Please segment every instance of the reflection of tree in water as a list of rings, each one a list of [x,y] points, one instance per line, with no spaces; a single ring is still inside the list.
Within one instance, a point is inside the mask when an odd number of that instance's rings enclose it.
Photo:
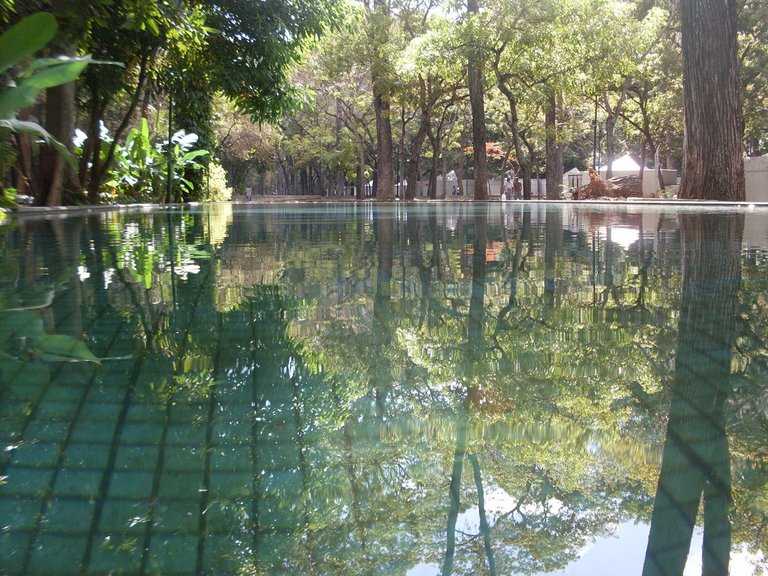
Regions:
[[[727,574],[731,544],[731,529],[728,515],[731,496],[730,458],[725,426],[726,401],[731,391],[731,360],[736,331],[736,315],[741,275],[740,258],[743,219],[742,215],[682,214],[681,219],[683,250],[683,281],[678,343],[668,427],[643,574],[647,576],[658,574],[683,574],[702,494],[704,511],[703,574]]]
[[[459,263],[466,239],[438,219],[433,211],[408,210],[409,258],[398,258],[396,217],[360,221],[364,237],[349,223],[330,231],[290,214],[290,239],[274,242],[284,218],[250,219],[228,237],[226,248],[247,248],[268,263],[271,286],[238,289],[236,297],[223,309],[209,280],[229,255],[233,271],[250,270],[256,262],[225,250],[200,261],[200,272],[173,286],[168,268],[155,268],[147,286],[140,275],[145,256],[141,246],[113,246],[107,236],[89,232],[97,252],[85,254],[91,276],[81,287],[92,318],[107,305],[113,320],[131,322],[130,340],[139,341],[156,323],[160,328],[147,361],[167,375],[175,373],[172,358],[196,358],[191,370],[215,369],[214,387],[194,399],[207,405],[212,416],[209,473],[243,477],[231,494],[205,493],[207,551],[219,542],[222,568],[366,575],[380,569],[403,573],[421,561],[454,574],[533,572],[560,569],[577,557],[583,546],[622,520],[646,515],[655,453],[639,464],[632,447],[648,445],[662,432],[653,413],[638,408],[630,385],[657,402],[662,390],[645,354],[662,364],[675,331],[667,322],[677,308],[677,242],[662,242],[644,281],[647,309],[657,331],[634,341],[638,324],[633,314],[593,314],[633,309],[640,300],[624,287],[633,267],[648,261],[615,247],[612,275],[623,299],[591,303],[589,278],[590,244],[583,233],[578,244],[557,237],[547,264],[544,226],[524,212],[516,235],[507,242],[505,267],[484,260],[486,242],[500,238],[492,222],[467,216],[466,240],[473,243],[472,284]],[[293,337],[297,324],[327,327],[302,343]],[[100,280],[108,267],[119,268],[108,291]],[[120,271],[126,254],[133,255],[136,267]],[[492,499],[501,490],[509,498],[505,509]],[[240,456],[223,459],[216,442]],[[544,323],[541,310],[547,300],[553,304]],[[142,391],[147,400],[158,396],[156,387]],[[593,357],[600,350],[606,360],[596,368]],[[666,273],[659,274],[661,258],[669,258]],[[333,266],[318,265],[331,254]],[[627,435],[642,439],[628,446]],[[766,475],[754,470],[756,484]],[[263,230],[255,239],[244,232]],[[173,388],[174,401],[185,391]]]

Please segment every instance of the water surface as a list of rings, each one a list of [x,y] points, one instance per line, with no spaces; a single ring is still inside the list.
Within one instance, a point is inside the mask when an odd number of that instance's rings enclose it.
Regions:
[[[735,208],[721,211],[626,206],[530,205],[508,204],[219,206],[45,217],[21,216],[0,226],[0,574],[24,574],[635,574],[680,573],[744,573],[765,568],[768,497],[766,394],[768,370],[768,211]]]

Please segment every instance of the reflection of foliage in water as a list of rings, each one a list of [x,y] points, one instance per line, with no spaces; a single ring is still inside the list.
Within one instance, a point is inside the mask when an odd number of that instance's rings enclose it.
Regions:
[[[675,343],[680,288],[679,249],[673,237],[623,250],[581,232],[565,239],[552,264],[557,273],[548,307],[543,225],[489,230],[489,239],[504,244],[488,267],[480,352],[470,371],[465,367],[471,268],[463,255],[472,228],[463,239],[436,220],[409,214],[419,235],[410,235],[405,222],[395,222],[389,301],[377,281],[378,229],[365,223],[314,221],[277,213],[236,219],[226,236],[216,232],[217,250],[208,246],[204,215],[106,218],[111,240],[84,254],[91,277],[84,282],[84,301],[98,302],[128,327],[134,353],[146,342],[145,378],[138,383],[137,399],[162,402],[171,418],[179,406],[194,405],[214,415],[220,438],[249,458],[248,488],[259,494],[257,509],[246,493],[235,498],[209,497],[208,514],[226,518],[229,530],[250,535],[226,549],[241,573],[268,573],[273,569],[355,574],[377,569],[405,572],[419,562],[442,563],[449,499],[448,483],[459,427],[466,426],[466,452],[476,458],[481,471],[497,572],[556,569],[567,564],[592,540],[626,519],[648,520],[658,469]],[[741,384],[732,398],[729,429],[734,456],[734,539],[764,550],[765,497],[764,340],[765,262],[757,259],[745,273],[745,283],[756,292],[742,307]],[[483,539],[476,521],[478,502],[472,467],[465,466],[461,479],[460,513],[467,523],[457,538],[455,573],[479,573],[485,570]],[[199,269],[173,275],[170,267],[191,258]],[[97,248],[105,265],[107,282],[98,282]],[[238,280],[221,298],[222,278]],[[271,280],[271,285],[252,285],[255,275]],[[97,352],[108,337],[94,332]],[[244,397],[250,409],[236,411]]]

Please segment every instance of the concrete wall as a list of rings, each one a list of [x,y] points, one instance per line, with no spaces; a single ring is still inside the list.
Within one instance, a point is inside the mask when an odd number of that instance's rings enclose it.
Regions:
[[[745,158],[746,201],[750,202],[768,202],[768,155],[765,156]]]
[[[533,179],[531,182],[532,194],[532,199],[545,198],[546,194],[546,181]],[[500,197],[501,183],[500,179],[491,179],[488,184],[489,198],[497,199]],[[465,197],[474,197],[474,180],[468,180],[464,179],[461,183]],[[419,181],[418,186],[418,197],[427,198],[428,185],[428,181]],[[446,198],[449,199],[453,196],[453,182],[446,186]],[[437,192],[439,198],[442,194],[441,180],[437,181]]]

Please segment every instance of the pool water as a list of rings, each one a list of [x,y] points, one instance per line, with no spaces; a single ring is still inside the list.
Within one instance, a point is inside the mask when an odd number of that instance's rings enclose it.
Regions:
[[[339,204],[226,205],[55,214],[26,212],[0,222],[0,574],[329,574],[333,575],[564,574],[763,573],[768,545],[768,209],[495,202],[403,205]]]

